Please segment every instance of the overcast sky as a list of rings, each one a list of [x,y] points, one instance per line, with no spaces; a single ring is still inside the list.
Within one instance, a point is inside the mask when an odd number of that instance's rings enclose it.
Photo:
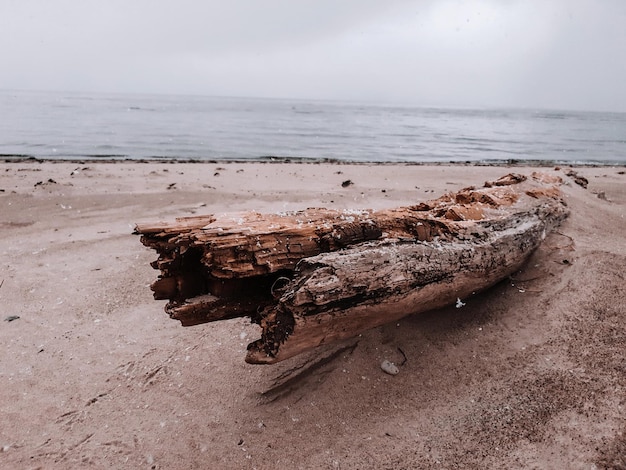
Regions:
[[[195,0],[0,0],[0,89],[163,93],[352,100],[443,106],[505,106],[626,111],[626,0],[613,0]]]

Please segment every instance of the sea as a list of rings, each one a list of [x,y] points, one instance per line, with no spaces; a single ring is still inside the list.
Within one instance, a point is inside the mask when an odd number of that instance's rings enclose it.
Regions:
[[[448,108],[351,102],[171,95],[9,91],[0,91],[0,159],[27,158],[61,160],[100,159],[105,160],[272,161],[405,162],[414,163],[455,162],[489,163],[544,162],[550,164],[587,164],[626,165],[626,113],[552,110],[542,109]]]

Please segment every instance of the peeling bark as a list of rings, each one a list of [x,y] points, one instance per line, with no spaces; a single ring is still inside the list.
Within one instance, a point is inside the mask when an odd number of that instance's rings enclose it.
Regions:
[[[535,172],[529,179],[522,175],[511,174],[478,188],[472,187],[417,205],[382,211],[343,211],[317,208],[294,212],[267,214],[249,212],[181,218],[172,223],[138,224],[136,228],[143,244],[156,250],[160,256],[151,265],[162,273],[152,285],[155,299],[167,299],[166,312],[186,326],[247,315],[262,328],[261,338],[249,345],[246,360],[251,363],[274,363],[323,344],[357,335],[366,330],[411,314],[445,306],[494,284],[517,270],[551,229],[558,225],[568,214],[559,189],[560,178]]]

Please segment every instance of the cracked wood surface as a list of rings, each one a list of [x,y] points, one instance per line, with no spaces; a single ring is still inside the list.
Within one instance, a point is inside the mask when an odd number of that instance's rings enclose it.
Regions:
[[[151,286],[156,299],[169,299],[166,311],[185,326],[247,315],[262,328],[261,338],[248,346],[247,361],[253,363],[273,363],[326,343],[354,336],[370,328],[413,314],[445,306],[494,284],[517,270],[551,229],[567,216],[567,210],[558,187],[560,178],[534,172],[531,177],[509,174],[480,188],[471,187],[416,205],[381,211],[312,208],[301,211],[266,214],[251,212],[210,215],[180,218],[171,223],[139,224],[136,228],[143,244],[156,250],[160,257],[151,265],[162,273]]]

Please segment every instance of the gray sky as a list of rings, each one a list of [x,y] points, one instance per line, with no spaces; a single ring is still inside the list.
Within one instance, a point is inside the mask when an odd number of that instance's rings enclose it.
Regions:
[[[405,104],[454,106],[505,106],[626,111],[626,0],[613,0],[173,0],[0,0],[0,89],[167,93],[375,101]]]

